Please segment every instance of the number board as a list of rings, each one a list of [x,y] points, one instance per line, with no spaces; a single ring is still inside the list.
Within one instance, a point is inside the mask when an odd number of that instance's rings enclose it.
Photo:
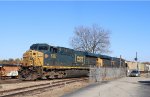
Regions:
[[[56,58],[56,54],[51,54],[51,58]]]

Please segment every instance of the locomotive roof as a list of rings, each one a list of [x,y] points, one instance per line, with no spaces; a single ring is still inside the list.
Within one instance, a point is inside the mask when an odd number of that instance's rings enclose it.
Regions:
[[[90,52],[85,52],[85,56],[94,57],[98,57],[98,54],[88,53]]]
[[[63,47],[59,47],[59,45],[57,48],[67,49],[70,50],[74,50],[69,48]]]
[[[33,44],[29,47],[36,46],[44,46],[42,45],[50,46],[48,44],[44,43],[35,43],[37,44]]]
[[[69,48],[57,46],[53,46],[46,43],[35,43],[37,44],[33,44],[29,47],[37,45],[38,46],[49,46],[53,47],[66,49],[72,50],[74,50]]]
[[[95,54],[87,52],[81,51],[76,51],[76,50],[64,47],[54,46],[49,45],[46,43],[37,43],[32,45],[29,47],[34,46],[45,46],[43,45],[52,47],[57,48],[59,49],[60,48],[64,50],[66,49],[68,51],[72,51],[79,54],[84,54],[85,56],[94,57],[98,57],[104,59],[113,60],[117,60],[117,58],[116,57],[112,57],[107,55]],[[124,60],[123,58],[122,60]],[[120,59],[120,58],[119,57],[119,59]]]
[[[99,55],[99,57],[103,59],[107,59],[111,60],[113,58],[111,56],[103,55]]]

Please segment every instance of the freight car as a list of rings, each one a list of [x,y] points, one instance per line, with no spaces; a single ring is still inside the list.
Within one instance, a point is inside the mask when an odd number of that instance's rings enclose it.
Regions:
[[[47,44],[34,44],[30,46],[30,50],[26,51],[23,55],[23,64],[20,69],[19,72],[19,78],[25,80],[35,80],[40,78],[44,78],[51,79],[56,78],[75,77],[84,76],[88,76],[90,66],[101,66],[105,65],[104,62],[107,64],[108,61],[108,64],[110,60],[111,62],[111,57],[109,58],[105,58],[104,56],[96,54],[88,53],[89,52],[76,51],[72,49],[61,47],[57,47],[51,46]],[[105,62],[106,60],[107,62]]]
[[[17,78],[18,76],[18,71],[20,66],[16,64],[17,65],[11,64],[0,64],[0,79],[13,78]]]

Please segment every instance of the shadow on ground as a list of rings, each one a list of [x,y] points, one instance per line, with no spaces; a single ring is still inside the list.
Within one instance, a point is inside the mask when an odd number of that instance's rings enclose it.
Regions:
[[[146,85],[150,85],[150,81],[137,81],[141,84]]]

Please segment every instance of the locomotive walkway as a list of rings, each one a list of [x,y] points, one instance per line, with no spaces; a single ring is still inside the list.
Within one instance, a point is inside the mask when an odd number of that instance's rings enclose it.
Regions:
[[[67,94],[61,97],[150,97],[149,93],[150,91],[150,78],[140,77],[126,77],[124,78],[123,78],[109,82],[105,84],[106,83],[99,83],[91,85],[87,87],[81,89],[72,93],[68,94]]]

